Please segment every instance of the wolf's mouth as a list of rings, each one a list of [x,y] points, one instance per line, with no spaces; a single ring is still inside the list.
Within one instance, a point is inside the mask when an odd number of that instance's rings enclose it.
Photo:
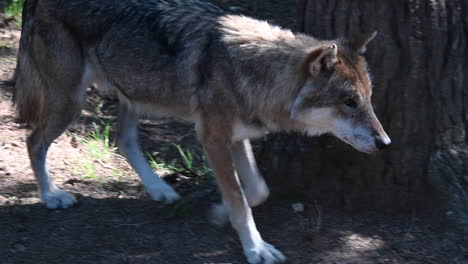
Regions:
[[[378,151],[374,144],[371,144],[369,140],[365,137],[361,135],[353,135],[355,142],[361,142],[364,147],[358,147],[354,145],[362,145],[360,144],[352,144],[355,148],[362,152],[366,152],[364,153],[370,154],[374,153]]]
[[[373,145],[369,143],[368,139],[361,135],[346,135],[344,136],[338,136],[341,140],[355,148],[357,150],[364,153],[371,154],[377,152],[377,149]]]

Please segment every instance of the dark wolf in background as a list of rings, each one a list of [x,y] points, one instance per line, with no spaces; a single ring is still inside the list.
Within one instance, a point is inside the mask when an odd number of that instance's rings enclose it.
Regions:
[[[41,200],[48,208],[68,207],[75,202],[75,198],[55,185],[46,168],[46,154],[49,146],[79,115],[85,101],[86,88],[92,85],[103,91],[108,90],[116,92],[121,100],[118,138],[120,150],[138,174],[149,194],[156,200],[171,202],[179,198],[178,194],[154,173],[146,162],[137,142],[138,112],[147,112],[172,115],[195,123],[198,137],[208,156],[222,194],[224,208],[240,237],[245,255],[250,263],[274,263],[283,261],[285,256],[262,239],[254,223],[251,207],[260,204],[267,198],[269,191],[255,163],[249,139],[263,135],[267,131],[301,131],[313,135],[332,133],[358,150],[370,153],[386,147],[390,142],[374,113],[371,104],[371,86],[363,53],[367,44],[375,35],[330,41],[320,41],[312,37],[291,32],[258,20],[229,13],[211,4],[195,0],[26,0],[23,16],[23,28],[18,59],[15,102],[19,118],[33,127],[27,141],[32,168],[39,184]]]

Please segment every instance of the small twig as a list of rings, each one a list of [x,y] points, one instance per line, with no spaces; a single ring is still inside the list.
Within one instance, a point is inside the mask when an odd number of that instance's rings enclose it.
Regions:
[[[95,160],[105,168],[110,169],[115,169],[115,167],[110,167],[112,166],[107,165],[100,160],[98,159]]]

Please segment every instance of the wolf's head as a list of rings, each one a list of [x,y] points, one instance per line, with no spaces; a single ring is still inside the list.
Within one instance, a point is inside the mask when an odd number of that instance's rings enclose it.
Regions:
[[[374,33],[370,35],[339,41],[314,48],[308,51],[300,70],[306,72],[307,79],[305,83],[291,107],[291,118],[296,121],[302,123],[307,133],[313,135],[325,133],[331,133],[360,151],[370,153],[385,149],[391,142],[376,116],[373,110],[371,102],[372,86],[368,73],[367,64],[363,55],[366,50],[366,45],[377,35]]]

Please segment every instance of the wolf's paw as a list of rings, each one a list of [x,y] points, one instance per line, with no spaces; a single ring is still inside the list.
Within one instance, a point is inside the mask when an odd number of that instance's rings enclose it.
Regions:
[[[157,183],[159,184],[155,185],[146,188],[147,193],[155,200],[168,204],[175,202],[175,201],[180,199],[180,197],[178,193],[170,186],[165,183],[161,184]]]
[[[261,204],[266,201],[268,197],[270,192],[268,187],[264,181],[259,182],[254,186],[247,186],[244,188],[246,197],[247,197],[248,202],[251,207],[255,207]]]
[[[284,255],[278,250],[273,246],[263,241],[254,246],[248,248],[244,248],[244,253],[247,258],[247,261],[251,264],[272,264],[284,262],[286,259]]]
[[[50,209],[63,208],[67,208],[76,203],[76,201],[75,197],[65,191],[64,191],[57,187],[55,187],[50,191],[42,193],[41,197],[41,201],[46,207]]]
[[[225,205],[221,203],[222,204],[217,204],[212,207],[211,213],[211,217],[210,221],[214,224],[218,226],[224,226],[228,224],[229,222],[229,213]]]

